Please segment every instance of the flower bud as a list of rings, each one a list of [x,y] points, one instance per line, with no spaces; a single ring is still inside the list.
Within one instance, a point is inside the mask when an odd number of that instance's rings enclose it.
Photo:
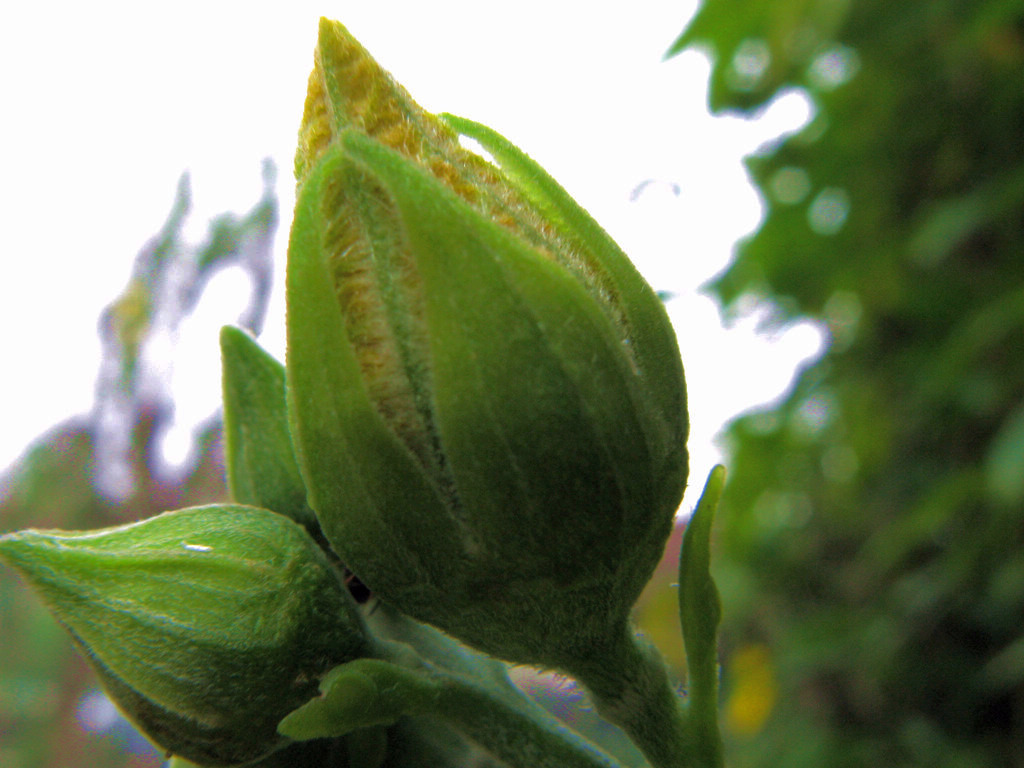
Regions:
[[[273,512],[235,505],[216,505],[166,513],[138,523],[90,532],[26,531],[0,537],[0,557],[20,571],[85,652],[115,704],[154,741],[169,752],[203,765],[224,766],[249,763],[287,744],[277,731],[279,719],[317,694],[319,678],[333,666],[362,656],[366,647],[362,621],[332,565],[300,526]]]
[[[288,385],[297,452],[310,498],[326,535],[348,566],[384,601],[483,650],[510,660],[560,667],[624,629],[629,610],[660,557],[687,477],[685,387],[676,341],[663,306],[615,243],[542,169],[496,133],[467,120],[426,114],[338,24],[324,21],[321,30],[296,162],[299,190],[288,264]],[[480,141],[497,166],[460,147],[459,133]]]

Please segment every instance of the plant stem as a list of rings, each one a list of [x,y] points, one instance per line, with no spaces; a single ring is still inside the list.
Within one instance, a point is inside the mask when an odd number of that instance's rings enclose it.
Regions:
[[[437,715],[459,729],[464,734],[513,768],[619,768],[615,761],[556,720],[539,707],[518,707],[467,680],[446,676],[439,688],[436,700]]]
[[[654,648],[636,638],[628,627],[623,627],[613,638],[612,646],[586,660],[576,662],[567,670],[590,691],[598,711],[603,717],[621,728],[644,754],[654,768],[686,768],[692,764],[693,746],[682,701],[674,689],[663,660]]]
[[[460,658],[460,663],[467,666],[464,672],[449,658],[444,666],[427,661],[404,644],[378,641],[377,653],[386,661],[360,660],[360,669],[371,676],[381,673],[380,686],[398,686],[403,690],[404,714],[442,720],[511,768],[620,768],[619,763],[559,721],[514,685],[504,674],[484,673],[473,667],[474,654],[468,653]]]

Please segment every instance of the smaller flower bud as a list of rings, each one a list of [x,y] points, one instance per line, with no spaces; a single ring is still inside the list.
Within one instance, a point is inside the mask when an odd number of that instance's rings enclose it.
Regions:
[[[0,536],[0,557],[22,574],[85,652],[112,699],[139,728],[168,752],[208,767],[238,765],[256,760],[289,743],[277,730],[279,719],[317,694],[319,678],[332,667],[366,654],[367,642],[363,623],[337,572],[306,532],[287,518],[265,510],[237,505],[212,505],[166,513],[142,522],[90,532],[26,531]]]

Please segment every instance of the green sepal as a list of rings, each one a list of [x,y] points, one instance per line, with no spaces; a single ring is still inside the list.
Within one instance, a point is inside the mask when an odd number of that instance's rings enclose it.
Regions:
[[[643,378],[667,427],[664,437],[668,448],[676,447],[681,454],[673,458],[682,465],[684,485],[686,461],[685,447],[688,430],[685,382],[674,331],[662,301],[636,269],[628,257],[600,225],[550,174],[512,143],[491,128],[468,119],[445,113],[439,116],[459,133],[475,140],[492,156],[507,178],[543,215],[565,240],[581,251],[591,254],[613,287],[615,301],[624,314],[628,325],[631,350]]]
[[[263,508],[287,516],[313,532],[318,528],[314,513],[306,501],[306,492],[295,456],[288,427],[284,366],[262,349],[246,331],[225,325],[220,334],[223,371],[223,397],[226,470],[230,492],[236,502]]]
[[[717,464],[710,473],[701,496],[684,532],[679,568],[679,602],[682,631],[687,659],[688,697],[688,724],[694,743],[694,754],[700,756],[700,768],[721,768],[724,764],[721,740],[718,727],[718,689],[717,632],[721,617],[721,603],[719,594],[710,572],[710,540],[714,515],[720,500],[726,476],[725,468]]]
[[[334,665],[367,654],[368,646],[360,612],[323,552],[299,525],[274,512],[237,505],[213,505],[170,512],[137,523],[89,532],[25,531],[0,537],[0,557],[21,573],[85,652],[114,701],[139,728],[163,748],[202,765],[223,766],[244,764],[277,750],[287,742],[275,731],[279,718],[316,694],[318,678]]]
[[[395,724],[401,716],[420,713],[428,709],[436,691],[436,683],[424,673],[414,672],[386,661],[371,659],[359,659],[339,666],[329,671],[320,682],[321,695],[309,701],[283,718],[278,727],[280,734],[297,741],[341,736],[358,729]]]
[[[474,518],[474,529],[485,548],[525,548],[515,566],[519,573],[532,567],[528,554],[538,548],[537,540],[553,537],[552,547],[560,549],[569,581],[581,557],[617,558],[625,543],[605,526],[618,509],[651,508],[646,406],[612,326],[580,282],[569,272],[484,217],[411,162],[361,134],[349,132],[342,139],[347,152],[366,167],[390,194],[400,217],[404,239],[421,278],[426,306],[426,334],[430,342],[433,403],[446,459],[455,476],[460,502]],[[551,553],[542,547],[540,568],[550,569]]]
[[[421,465],[389,427],[374,406],[364,385],[356,354],[348,338],[325,258],[324,242],[328,222],[321,208],[325,185],[346,174],[349,161],[338,145],[328,150],[304,182],[299,195],[290,239],[287,273],[287,369],[289,413],[297,456],[310,502],[330,543],[366,584],[378,592],[419,592],[427,603],[444,600],[444,595],[432,588],[428,572],[456,569],[462,558],[462,534]]]

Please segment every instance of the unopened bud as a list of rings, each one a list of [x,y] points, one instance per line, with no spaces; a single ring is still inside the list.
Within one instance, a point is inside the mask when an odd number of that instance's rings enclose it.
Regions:
[[[288,265],[288,383],[295,443],[311,503],[327,537],[349,567],[384,601],[473,645],[509,660],[561,667],[585,648],[622,633],[630,608],[658,562],[685,484],[687,419],[682,368],[674,334],[660,300],[610,238],[540,167],[492,130],[465,120],[428,115],[338,24],[324,21],[321,30],[296,162],[299,190]],[[481,142],[495,165],[461,147],[460,132]]]
[[[0,537],[0,557],[20,572],[83,649],[114,702],[155,742],[169,752],[206,766],[240,765],[264,756],[288,743],[276,730],[279,719],[317,694],[319,678],[330,668],[363,655],[367,648],[362,621],[334,568],[302,527],[273,512],[235,505],[214,505],[171,512],[137,523],[90,532],[26,531]]]

